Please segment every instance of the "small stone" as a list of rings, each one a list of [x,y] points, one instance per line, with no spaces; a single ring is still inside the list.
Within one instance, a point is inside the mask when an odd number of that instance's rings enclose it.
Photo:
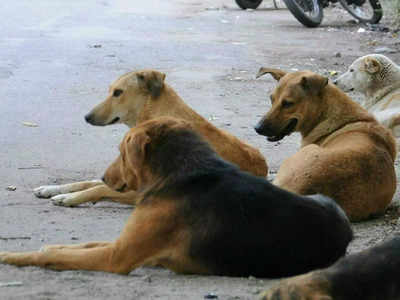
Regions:
[[[204,299],[218,299],[218,295],[217,295],[213,293],[207,293],[209,294],[204,295]]]
[[[381,47],[377,48],[373,51],[376,53],[397,53],[398,51],[394,49],[387,47]]]
[[[335,57],[340,58],[342,56],[341,52],[336,52],[335,55]]]
[[[17,187],[15,186],[9,185],[11,186],[7,186],[6,189],[6,190],[11,191],[16,191]]]

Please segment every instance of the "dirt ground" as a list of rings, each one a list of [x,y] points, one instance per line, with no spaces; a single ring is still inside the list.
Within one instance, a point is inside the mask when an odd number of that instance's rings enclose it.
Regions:
[[[278,10],[268,0],[257,10],[240,10],[233,1],[162,0],[136,1],[53,1],[49,0],[27,1],[6,1],[0,3],[0,15],[3,21],[0,27],[0,76],[2,105],[0,111],[0,178],[0,251],[26,251],[38,249],[43,244],[75,243],[93,240],[113,240],[118,234],[133,208],[107,203],[71,208],[53,206],[47,199],[36,199],[31,190],[39,185],[62,183],[101,177],[102,173],[117,153],[117,146],[126,129],[122,124],[100,129],[86,124],[82,118],[93,106],[104,98],[109,84],[120,75],[133,69],[154,68],[166,73],[168,82],[190,105],[216,125],[229,131],[259,148],[266,157],[270,167],[269,180],[274,177],[282,161],[298,149],[299,136],[292,135],[277,143],[270,143],[254,132],[253,127],[269,106],[268,95],[276,82],[267,76],[255,81],[255,74],[261,65],[289,70],[309,69],[328,76],[334,71],[341,73],[356,57],[375,52],[377,48],[386,47],[386,55],[400,63],[400,43],[396,32],[360,31],[361,26],[354,22],[348,14],[336,8],[326,9],[324,22],[319,28],[307,29],[297,22],[278,0]],[[0,299],[205,299],[252,299],[276,281],[268,279],[178,275],[160,268],[139,268],[126,277],[98,272],[76,271],[58,272],[31,267],[23,268],[0,265]],[[400,197],[397,193],[386,215],[380,218],[353,225],[355,236],[348,252],[358,252],[387,238],[398,231]],[[386,16],[381,25],[389,27],[391,19]],[[15,192],[7,190],[7,186],[16,186]]]

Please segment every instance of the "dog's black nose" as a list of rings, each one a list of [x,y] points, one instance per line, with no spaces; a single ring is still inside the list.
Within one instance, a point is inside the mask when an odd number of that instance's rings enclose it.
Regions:
[[[105,176],[102,176],[101,180],[105,183]]]
[[[337,80],[334,80],[333,83],[335,85],[339,84],[338,83]]]
[[[259,134],[261,134],[261,125],[260,127],[258,123],[254,128],[255,131]]]
[[[93,115],[89,113],[90,114],[86,114],[85,117],[86,122],[91,123],[93,122]]]

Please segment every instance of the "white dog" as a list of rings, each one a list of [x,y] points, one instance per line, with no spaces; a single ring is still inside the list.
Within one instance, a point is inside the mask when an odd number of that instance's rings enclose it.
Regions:
[[[334,83],[345,92],[354,91],[359,92],[365,95],[365,99],[362,105],[371,113],[375,116],[377,120],[390,129],[396,137],[400,137],[400,67],[384,55],[374,54],[370,54],[359,58],[352,63],[347,72],[335,80]]]

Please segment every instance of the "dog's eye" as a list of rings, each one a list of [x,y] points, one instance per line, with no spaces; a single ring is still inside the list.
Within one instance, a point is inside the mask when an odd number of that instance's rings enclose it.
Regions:
[[[354,72],[354,69],[350,69],[349,72]]]
[[[114,89],[113,96],[114,97],[119,97],[123,92],[124,91],[120,89],[116,89],[115,91]]]
[[[282,107],[284,108],[288,108],[294,105],[294,103],[292,102],[286,101],[288,100],[283,100],[282,103]]]

